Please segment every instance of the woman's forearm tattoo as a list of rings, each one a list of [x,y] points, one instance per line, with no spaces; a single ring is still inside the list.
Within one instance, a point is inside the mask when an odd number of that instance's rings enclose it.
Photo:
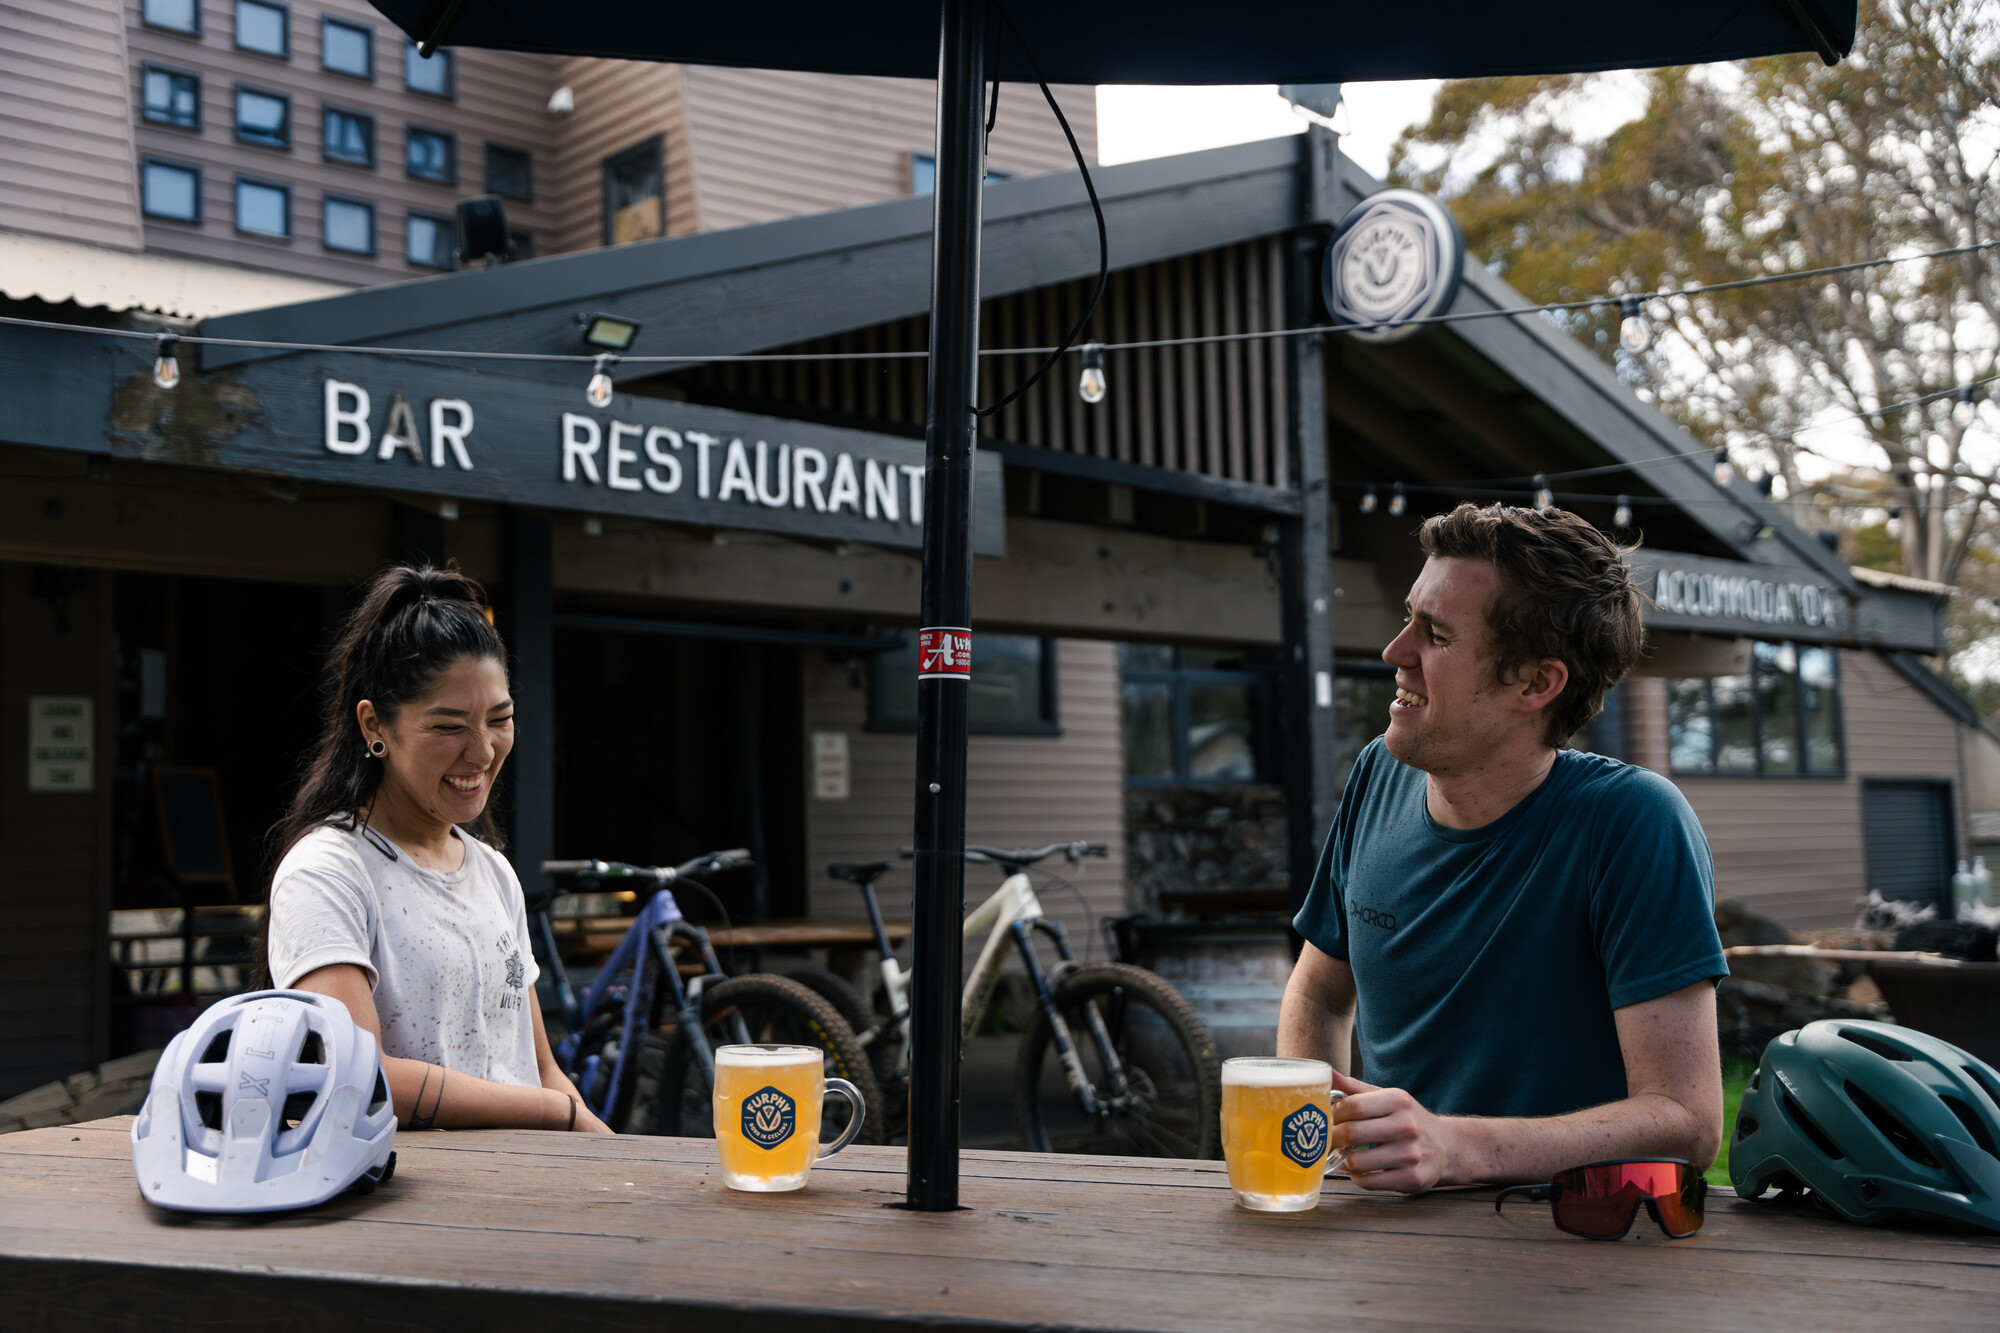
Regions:
[[[428,1089],[429,1077],[432,1067],[427,1065],[422,1083],[412,1105],[410,1117],[406,1128],[412,1130],[425,1130],[433,1127],[436,1122],[447,1072],[441,1066],[437,1070],[439,1077],[439,1090],[433,1097],[428,1115],[423,1112],[424,1095]]]

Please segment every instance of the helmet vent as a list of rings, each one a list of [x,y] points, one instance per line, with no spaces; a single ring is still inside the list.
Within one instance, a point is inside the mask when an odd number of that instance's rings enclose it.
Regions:
[[[1781,1086],[1780,1101],[1786,1114],[1824,1155],[1833,1159],[1841,1159],[1846,1156],[1836,1143],[1804,1110],[1789,1091]]]
[[[2000,1110],[2000,1084],[1996,1084],[1991,1068],[1982,1064],[1961,1066],[1974,1084],[1985,1092],[1988,1098],[1994,1103],[1996,1110]]]
[[[1739,1143],[1758,1131],[1759,1123],[1753,1115],[1740,1111],[1736,1123],[1734,1134],[1735,1141]]]
[[[1838,1034],[1847,1041],[1886,1059],[1896,1061],[1909,1062],[1914,1058],[1909,1052],[1894,1044],[1866,1031],[1842,1027]]]
[[[209,1130],[220,1131],[222,1127],[222,1099],[220,1093],[209,1091],[198,1091],[195,1095],[198,1116],[202,1125]]]
[[[319,1033],[309,1028],[304,1037],[295,1064],[317,1064],[322,1065],[326,1063],[322,1040]]]
[[[289,1130],[297,1128],[309,1114],[316,1098],[316,1092],[296,1092],[288,1095],[283,1106],[280,1119],[282,1129]]]
[[[1851,1082],[1845,1082],[1845,1091],[1856,1107],[1893,1146],[1905,1156],[1922,1165],[1938,1169],[1940,1164],[1919,1138],[1877,1101]]]
[[[1985,1124],[1981,1122],[1973,1108],[1960,1098],[1946,1094],[1940,1094],[1940,1098],[1962,1124],[1973,1142],[1990,1156],[2000,1158],[1993,1137]]]
[[[374,1116],[389,1099],[389,1094],[381,1069],[376,1070],[375,1085],[372,1097],[365,1113],[370,1117]]]
[[[227,1058],[231,1035],[231,1030],[226,1028],[217,1032],[200,1057],[198,1063],[208,1064],[225,1062]]]

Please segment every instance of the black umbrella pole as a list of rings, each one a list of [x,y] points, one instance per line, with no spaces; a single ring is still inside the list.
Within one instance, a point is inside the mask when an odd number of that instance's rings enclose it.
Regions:
[[[991,29],[987,0],[942,0],[936,141],[936,180],[918,697],[913,993],[907,1204],[921,1211],[948,1211],[958,1207],[961,984],[971,587],[971,530],[980,239],[984,169],[984,86]]]

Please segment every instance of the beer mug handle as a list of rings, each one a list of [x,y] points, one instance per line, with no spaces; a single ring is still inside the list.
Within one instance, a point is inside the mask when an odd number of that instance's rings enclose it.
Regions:
[[[858,1089],[849,1081],[836,1077],[828,1077],[826,1081],[826,1093],[840,1095],[852,1106],[853,1113],[847,1126],[838,1139],[830,1145],[822,1145],[816,1160],[820,1160],[833,1155],[848,1146],[863,1128],[866,1107],[864,1101]]]

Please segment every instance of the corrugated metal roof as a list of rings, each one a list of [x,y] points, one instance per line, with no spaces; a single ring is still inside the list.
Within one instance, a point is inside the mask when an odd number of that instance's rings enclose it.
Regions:
[[[123,311],[138,310],[189,319],[199,319],[325,297],[349,290],[341,284],[152,253],[123,251],[23,233],[0,233],[0,296]]]

